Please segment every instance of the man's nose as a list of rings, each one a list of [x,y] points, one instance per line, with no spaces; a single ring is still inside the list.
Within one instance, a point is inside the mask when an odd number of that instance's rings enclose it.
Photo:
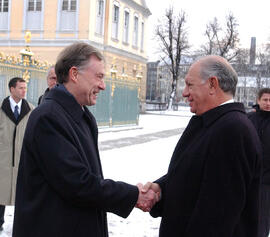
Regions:
[[[182,93],[183,98],[184,97],[188,97],[188,91],[187,87],[185,87]]]
[[[102,80],[99,85],[99,89],[104,90],[106,89],[106,85],[104,81],[105,80]]]

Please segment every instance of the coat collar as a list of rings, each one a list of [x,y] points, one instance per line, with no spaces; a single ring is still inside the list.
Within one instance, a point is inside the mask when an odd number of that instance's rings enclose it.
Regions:
[[[9,98],[9,96],[4,99],[2,104],[1,107],[2,109],[10,120],[14,122],[13,123],[17,125],[28,113],[31,109],[28,103],[25,99],[22,99],[21,111],[19,115],[18,120],[15,119],[14,114],[11,109]]]
[[[221,105],[210,110],[206,112],[200,116],[198,117],[201,117],[203,122],[203,126],[208,127],[218,119],[228,112],[237,111],[245,114],[246,113],[244,107],[242,103],[229,103],[227,104]]]
[[[63,107],[66,112],[78,123],[80,122],[84,113],[84,112],[82,108],[78,103],[72,94],[67,91],[64,87],[63,85],[58,85],[52,89],[48,92],[48,94],[45,99],[45,101],[50,100],[50,99],[54,100]],[[85,106],[84,109],[87,109]]]
[[[253,113],[256,113],[257,112],[259,115],[265,118],[270,118],[270,111],[265,111],[260,109],[259,108],[256,112]]]

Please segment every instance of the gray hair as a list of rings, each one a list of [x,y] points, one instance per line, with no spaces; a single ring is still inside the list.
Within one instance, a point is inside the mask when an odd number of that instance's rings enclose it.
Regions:
[[[236,87],[238,81],[238,77],[237,74],[230,64],[227,61],[227,60],[219,56],[206,56],[201,62],[200,72],[202,80],[204,80],[205,81],[211,77],[217,77],[219,84],[220,88],[226,93],[228,93],[234,96],[235,95]]]
[[[58,82],[60,84],[64,83],[68,81],[68,76],[70,68],[74,66],[80,68],[84,66],[89,62],[90,58],[90,56],[95,55],[99,60],[104,61],[104,57],[103,56],[99,51],[99,50],[92,46],[86,43],[82,42],[78,42],[71,45],[65,48],[59,55],[55,66],[55,70]]]
[[[49,67],[47,71],[47,79],[49,75],[51,70],[54,69],[55,69],[55,65],[53,65]]]

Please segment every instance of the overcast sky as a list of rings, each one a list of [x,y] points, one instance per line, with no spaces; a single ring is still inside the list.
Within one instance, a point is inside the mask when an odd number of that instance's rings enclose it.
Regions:
[[[149,46],[147,47],[149,58],[149,60],[155,60],[158,58],[153,54],[157,50],[154,46],[157,44],[152,40],[154,33],[154,27],[161,15],[164,15],[165,9],[169,7],[171,3],[174,6],[175,12],[183,10],[187,13],[187,24],[189,35],[189,42],[196,47],[200,46],[205,40],[204,33],[206,24],[216,16],[222,26],[223,26],[226,14],[227,16],[230,11],[235,16],[239,24],[239,28],[240,42],[242,47],[249,48],[250,46],[251,37],[256,37],[257,47],[264,43],[270,42],[270,0],[227,0],[225,1],[217,0],[146,0],[147,5],[152,14],[149,18],[148,30]]]

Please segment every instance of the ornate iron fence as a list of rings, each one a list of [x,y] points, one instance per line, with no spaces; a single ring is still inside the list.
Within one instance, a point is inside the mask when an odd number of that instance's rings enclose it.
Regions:
[[[117,76],[117,70],[113,70],[105,77],[106,90],[101,92],[95,106],[89,107],[95,116],[99,126],[106,126],[110,127],[114,126],[125,125],[138,124],[139,114],[139,102],[140,82],[140,78],[129,78],[125,75]],[[42,62],[32,59],[33,54],[27,46],[26,49],[21,51],[21,58],[12,56],[7,56],[0,52],[0,100],[9,95],[8,82],[12,77],[21,77],[25,79],[27,83],[27,92],[26,99],[31,103],[36,106],[40,95],[42,95],[47,87],[46,78],[47,71],[50,66],[48,62]]]

